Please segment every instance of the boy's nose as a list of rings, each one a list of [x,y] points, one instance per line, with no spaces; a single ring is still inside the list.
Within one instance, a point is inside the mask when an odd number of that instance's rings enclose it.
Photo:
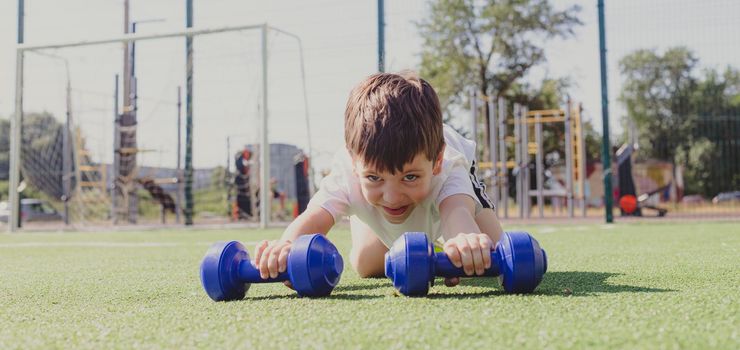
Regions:
[[[402,194],[396,191],[385,191],[383,197],[384,202],[390,206],[393,206],[400,203],[401,202],[403,197]]]

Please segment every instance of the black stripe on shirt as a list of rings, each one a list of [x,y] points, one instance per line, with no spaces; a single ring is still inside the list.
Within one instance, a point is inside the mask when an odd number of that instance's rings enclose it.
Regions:
[[[483,208],[489,208],[493,209],[494,207],[493,203],[488,197],[486,193],[486,187],[484,183],[477,178],[477,167],[476,162],[477,161],[473,160],[470,170],[469,176],[471,180],[473,186],[474,192],[478,200],[481,204]]]

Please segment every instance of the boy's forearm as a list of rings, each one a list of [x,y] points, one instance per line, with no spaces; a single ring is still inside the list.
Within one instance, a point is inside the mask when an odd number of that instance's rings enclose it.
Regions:
[[[445,227],[445,238],[448,239],[453,237],[460,233],[479,233],[480,229],[477,225],[472,215],[465,208],[456,208],[446,215],[444,227]]]
[[[440,212],[443,228],[443,237],[447,240],[452,238],[460,233],[480,233],[481,231],[476,222],[474,214],[475,206],[473,199],[466,195],[454,195],[444,200],[440,206]]]
[[[498,242],[503,232],[502,226],[501,225],[494,210],[489,208],[483,208],[478,214],[475,219],[476,222],[481,231],[487,235],[491,238],[493,242]]]

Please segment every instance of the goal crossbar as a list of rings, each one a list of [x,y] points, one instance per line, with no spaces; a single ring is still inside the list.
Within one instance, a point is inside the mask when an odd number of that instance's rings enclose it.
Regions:
[[[35,45],[25,44],[17,44],[17,51],[27,51],[49,49],[55,49],[106,44],[117,43],[125,43],[135,41],[140,41],[167,38],[182,37],[190,37],[198,35],[212,34],[228,32],[251,30],[256,29],[278,29],[269,27],[266,23],[262,24],[235,26],[228,26],[212,28],[194,29],[165,33],[146,34],[132,33],[125,34],[115,37],[91,40],[76,41],[63,43],[54,43]]]

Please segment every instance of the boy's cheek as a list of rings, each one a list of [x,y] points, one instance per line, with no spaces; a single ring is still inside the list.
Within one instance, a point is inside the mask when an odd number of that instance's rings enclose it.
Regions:
[[[361,193],[365,201],[372,203],[373,201],[373,193],[364,186],[361,183]]]

